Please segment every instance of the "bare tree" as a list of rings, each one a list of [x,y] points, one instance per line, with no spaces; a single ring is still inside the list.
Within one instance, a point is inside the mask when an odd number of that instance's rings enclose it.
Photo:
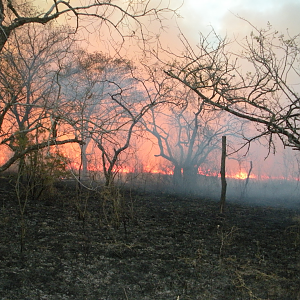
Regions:
[[[87,178],[88,162],[87,153],[87,149],[92,139],[90,134],[108,118],[103,111],[101,105],[108,96],[108,93],[114,91],[107,85],[107,78],[110,76],[121,76],[120,69],[116,66],[126,60],[114,59],[102,53],[88,53],[80,48],[74,54],[67,64],[63,71],[59,73],[58,79],[61,90],[61,103],[65,103],[77,108],[69,111],[68,116],[69,122],[72,123],[76,133],[84,143],[81,147],[81,165],[79,169],[79,178]],[[63,110],[67,109],[64,106]]]
[[[116,115],[111,118],[110,122],[106,124],[103,129],[108,128],[105,130],[101,130],[97,136],[96,134],[93,138],[97,146],[100,150],[102,154],[102,166],[106,181],[104,185],[109,186],[113,185],[114,177],[118,172],[118,168],[122,164],[121,159],[121,155],[125,150],[129,148],[132,136],[133,136],[135,127],[147,109],[146,107],[140,111],[136,110],[137,109],[132,110],[121,90],[117,93],[110,96],[113,102],[108,109]],[[132,94],[128,97],[132,98],[136,96]]]
[[[175,186],[179,191],[192,192],[196,188],[198,170],[200,166],[207,165],[216,149],[220,149],[220,144],[221,136],[225,134],[233,134],[237,129],[232,126],[233,122],[229,118],[225,118],[225,114],[220,111],[212,110],[201,98],[194,95],[191,91],[183,90],[181,96],[177,95],[182,100],[176,105],[163,106],[160,110],[158,106],[151,109],[152,115],[152,119],[144,124],[147,130],[156,138],[160,152],[157,156],[162,157],[172,163],[174,167],[173,176],[173,182]]]
[[[79,142],[78,138],[73,138],[59,137],[58,129],[59,125],[64,123],[63,118],[60,119],[56,113],[57,107],[57,101],[56,77],[58,66],[65,57],[68,50],[72,42],[68,31],[64,28],[54,30],[49,27],[45,30],[30,24],[15,32],[11,37],[10,42],[2,51],[0,55],[0,145],[3,150],[7,148],[11,150],[12,156],[0,167],[0,171],[5,170],[18,160],[23,158],[30,152],[55,145],[59,145],[71,142]]]
[[[238,117],[254,122],[259,132],[255,138],[264,136],[268,137],[269,149],[273,147],[274,135],[278,136],[284,145],[295,149],[300,150],[300,133],[299,128],[300,122],[299,74],[300,36],[286,36],[274,30],[269,25],[267,29],[258,29],[251,24],[253,31],[244,40],[236,43],[220,38],[214,31],[208,36],[200,35],[200,44],[194,49],[186,39],[182,39],[186,51],[184,56],[176,58],[179,63],[169,64],[166,68],[166,74],[178,80],[198,95],[206,103],[226,111]],[[238,50],[233,51],[238,44]]]
[[[103,174],[104,173],[107,186],[112,184],[115,176],[122,161],[121,157],[130,146],[130,142],[132,137],[136,132],[138,124],[141,118],[148,110],[152,106],[156,104],[158,100],[151,93],[146,79],[137,74],[137,69],[132,62],[125,59],[113,58],[101,53],[96,53],[90,54],[80,51],[77,60],[71,63],[66,74],[61,74],[60,79],[63,94],[67,103],[72,103],[77,107],[76,112],[70,112],[69,116],[74,120],[78,120],[73,125],[81,138],[87,143],[92,140],[101,153]],[[87,170],[86,147],[82,147],[82,168],[85,175]],[[76,116],[79,112],[80,116]]]
[[[108,186],[113,185],[115,176],[118,172],[118,168],[122,165],[122,155],[130,148],[132,137],[139,135],[140,128],[139,127],[141,118],[147,113],[150,108],[158,104],[160,99],[151,93],[148,89],[149,88],[143,79],[140,80],[131,73],[133,77],[128,82],[128,77],[125,82],[109,81],[109,85],[114,85],[116,89],[113,93],[110,92],[105,105],[101,105],[102,110],[106,116],[105,123],[101,117],[101,124],[93,133],[92,137],[97,146],[100,150],[102,154],[102,163],[104,175],[106,180],[105,185]],[[129,159],[126,155],[125,158]]]
[[[79,6],[70,5],[70,1],[56,0],[45,2],[42,10],[33,6],[33,1],[7,0],[0,0],[0,53],[6,56],[10,53],[10,60],[17,62],[19,58],[18,47],[22,49],[35,62],[33,57],[38,54],[31,51],[35,51],[35,30],[41,30],[39,26],[47,24],[63,15],[76,21],[76,25],[72,32],[69,31],[69,37],[79,29],[80,21],[88,18],[94,21],[95,30],[101,32],[101,26],[105,25],[108,30],[113,30],[118,33],[122,43],[128,37],[136,37],[144,42],[149,38],[147,30],[142,21],[146,19],[161,22],[163,13],[174,11],[167,7],[152,5],[153,1],[130,1],[126,4],[98,1],[82,1]],[[5,57],[1,57],[1,70],[5,71],[6,66],[14,69],[8,78],[12,79],[13,83],[9,81],[3,71],[0,101],[0,115],[1,145],[7,145],[15,154],[0,167],[0,172],[6,169],[29,152],[50,146],[64,144],[67,140],[61,140],[56,138],[58,122],[63,123],[62,114],[71,111],[64,105],[65,110],[58,115],[56,109],[54,114],[47,108],[39,103],[45,100],[45,93],[38,95],[36,90],[33,94],[31,85],[27,89],[20,85],[17,78],[11,76],[20,76],[22,82],[22,76],[30,77],[35,73],[25,74],[25,70],[29,72],[25,63],[22,71],[24,75],[18,74],[19,70],[8,62]],[[15,145],[16,134],[20,135],[20,129],[23,136],[32,135],[36,129],[36,136],[39,130],[48,118],[48,127],[53,127],[47,141],[41,141],[28,145],[24,148]],[[22,28],[33,30],[25,43],[18,43],[19,33]],[[29,127],[23,126],[29,120],[28,113],[34,111],[40,115]],[[51,51],[54,46],[53,53],[57,51],[55,43],[42,45]],[[6,125],[11,121],[11,113],[15,115],[15,122],[12,127]],[[61,62],[57,62],[58,66],[57,70],[59,74],[64,66]],[[56,79],[57,89],[56,99],[60,91],[59,83]],[[18,132],[11,131],[18,122],[19,128]],[[80,141],[76,138],[67,142],[76,142]],[[29,94],[31,103],[26,103]],[[36,24],[36,26],[27,26],[31,24]],[[50,63],[48,66],[43,67],[53,67]],[[34,96],[38,99],[33,100]]]

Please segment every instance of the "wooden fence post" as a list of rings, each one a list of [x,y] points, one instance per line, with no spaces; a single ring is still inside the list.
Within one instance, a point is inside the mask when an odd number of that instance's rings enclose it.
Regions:
[[[220,207],[220,211],[221,215],[224,211],[224,209],[226,198],[226,192],[227,184],[225,174],[226,176],[226,170],[225,166],[226,158],[226,136],[222,136],[222,147],[221,166],[221,172],[220,170],[221,178],[221,184],[222,188],[221,189]]]

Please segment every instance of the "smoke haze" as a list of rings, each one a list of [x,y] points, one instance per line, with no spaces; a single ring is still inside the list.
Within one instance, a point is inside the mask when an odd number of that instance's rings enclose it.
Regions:
[[[248,21],[258,28],[266,28],[269,22],[274,29],[284,33],[288,32],[292,35],[298,34],[300,26],[300,2],[291,0],[287,1],[275,0],[264,1],[258,0],[238,0],[234,1],[210,0],[202,1],[192,0],[178,1],[171,1],[174,9],[182,4],[179,12],[182,17],[176,21],[174,17],[164,21],[166,26],[163,32],[153,25],[152,31],[159,31],[163,38],[163,45],[175,51],[181,51],[182,46],[179,41],[177,24],[191,44],[197,44],[199,32],[208,33],[212,27],[223,37],[227,35],[230,38],[242,39],[252,31],[251,27],[246,21],[240,20],[238,16]],[[257,143],[252,145],[249,152],[245,157],[241,153],[235,160],[234,157],[228,159],[227,172],[232,176],[240,172],[247,173],[249,169],[249,161],[253,162],[252,174],[256,177],[250,180],[246,190],[244,180],[231,180],[228,184],[228,198],[237,201],[251,199],[256,204],[298,206],[300,201],[298,182],[299,174],[298,161],[299,157],[298,152],[290,149],[284,149],[279,141],[276,146],[276,154],[268,153],[268,149]],[[219,189],[219,182],[212,179],[207,178],[206,182],[202,186],[206,189],[207,195],[218,199]],[[100,43],[100,39],[96,38],[98,32],[95,32],[95,39],[90,38],[92,50],[105,50],[105,45]],[[153,156],[159,152],[154,147],[147,151],[141,146],[140,152],[149,154],[142,160],[153,162]],[[134,45],[127,45],[125,53],[131,56],[134,52]],[[105,37],[105,32],[101,33]],[[218,157],[216,161],[220,161]]]

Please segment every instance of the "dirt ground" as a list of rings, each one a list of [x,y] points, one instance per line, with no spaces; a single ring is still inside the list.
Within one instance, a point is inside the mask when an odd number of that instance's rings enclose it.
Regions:
[[[0,299],[73,299],[118,300],[149,299],[153,300],[222,299],[272,299],[277,300],[300,299],[300,209],[289,209],[265,207],[254,207],[238,204],[227,204],[225,215],[218,215],[218,203],[198,197],[181,197],[169,194],[142,193],[122,191],[111,197],[104,193],[82,192],[80,199],[73,186],[60,184],[56,189],[53,196],[43,200],[27,202],[23,223],[20,217],[19,205],[13,189],[1,184],[0,189]]]

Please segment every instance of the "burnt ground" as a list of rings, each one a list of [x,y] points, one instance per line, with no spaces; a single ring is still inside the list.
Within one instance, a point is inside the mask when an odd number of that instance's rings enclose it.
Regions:
[[[225,215],[218,215],[218,203],[195,197],[183,197],[167,194],[124,192],[117,193],[112,197],[105,193],[81,192],[80,199],[73,186],[59,185],[50,198],[42,200],[28,201],[25,212],[23,226],[21,222],[18,202],[13,190],[2,185],[0,189],[1,197],[0,220],[0,299],[122,299],[127,300],[138,299],[173,300],[196,299],[300,299],[300,210],[265,207],[252,207],[239,204],[227,204]],[[24,235],[23,244],[21,240],[22,226]],[[24,249],[20,253],[22,243]]]

